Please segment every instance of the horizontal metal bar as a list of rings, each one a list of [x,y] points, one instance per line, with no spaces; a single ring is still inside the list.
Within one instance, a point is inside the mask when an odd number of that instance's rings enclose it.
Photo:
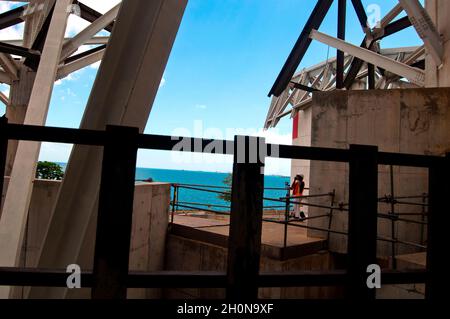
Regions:
[[[201,206],[213,207],[224,208],[230,208],[230,206],[220,205],[212,204],[202,203],[188,202],[178,201],[177,203],[176,201],[175,205],[182,204],[190,205]],[[171,201],[171,205],[175,204],[172,202]]]
[[[334,194],[330,192],[330,193],[319,194],[309,195],[294,196],[288,197],[283,197],[279,199],[282,199],[288,198],[293,199],[302,199],[322,197],[331,196]]]
[[[9,44],[4,42],[0,42],[0,52],[6,53],[10,54],[28,58],[39,58],[40,56],[41,55],[36,52],[30,50],[30,49],[19,46]]]
[[[49,142],[71,144],[102,146],[106,140],[106,131],[100,131],[79,129],[48,127],[12,124],[8,124],[7,131],[8,139],[15,140],[23,140],[41,142]]]
[[[226,285],[226,274],[222,272],[193,272],[171,271],[149,273],[141,272],[129,272],[126,283],[128,288],[224,288]],[[345,270],[321,271],[286,272],[280,273],[265,272],[260,274],[257,279],[257,285],[260,287],[299,287],[332,286],[343,285],[347,279],[347,274]],[[15,286],[65,287],[67,278],[69,274],[62,270],[47,270],[23,268],[0,268],[0,285]],[[424,283],[426,279],[427,274],[425,270],[403,272],[399,271],[383,271],[381,277],[382,284],[395,284]],[[83,288],[91,288],[94,280],[91,272],[85,272],[81,274],[81,284]]]
[[[36,126],[12,124],[8,124],[7,129],[8,139],[74,144],[93,145],[99,146],[104,145],[106,134],[104,131]],[[138,139],[138,148],[145,149],[187,152],[193,152],[228,155],[233,155],[234,151],[234,142],[225,140],[215,140],[184,137],[178,137],[155,135],[140,135]],[[271,152],[267,156],[274,158],[297,159],[337,162],[348,162],[350,158],[351,152],[345,149],[309,147],[271,144],[267,144],[268,148]],[[441,157],[420,155],[380,152],[378,155],[379,165],[388,165],[418,167],[429,167],[433,166],[444,159]]]
[[[398,153],[378,152],[378,164],[381,165],[406,166],[404,167],[422,167],[427,168],[436,165],[440,161],[444,160],[444,157],[432,156],[421,155],[405,154]]]
[[[230,216],[230,214],[229,212],[217,211],[209,209],[197,207],[192,206],[188,205],[179,204],[175,204],[176,207],[182,208],[186,208],[192,210],[199,210],[214,213],[219,215],[223,215]]]
[[[279,148],[278,156],[271,156],[274,157],[289,159],[294,159],[315,160],[320,161],[343,162],[349,162],[350,156],[349,150],[341,149],[330,148],[308,147],[298,146],[282,145],[278,146],[272,146],[272,148],[277,147]]]

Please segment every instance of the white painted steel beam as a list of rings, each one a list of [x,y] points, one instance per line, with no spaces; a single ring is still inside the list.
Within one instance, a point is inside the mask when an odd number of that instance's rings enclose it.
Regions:
[[[442,65],[443,61],[444,49],[440,35],[435,26],[431,18],[428,13],[418,0],[399,0],[399,2],[403,8],[407,13],[410,20],[417,32],[420,37],[424,42],[425,45],[436,64],[438,66]]]
[[[0,71],[0,83],[9,84],[9,86],[12,82],[12,80],[10,76],[10,75],[3,71]]]
[[[15,62],[11,56],[11,55],[3,53],[0,53],[0,64],[5,72],[11,77],[11,79],[15,81],[18,80],[18,68]]]
[[[102,45],[107,44],[109,40],[109,36],[98,36],[87,40],[84,43],[84,45]],[[24,41],[22,40],[24,39],[15,39],[13,40],[5,40],[2,42],[9,44],[20,46],[22,46]],[[72,40],[74,38],[65,38],[65,42]]]
[[[9,98],[2,92],[0,92],[0,101],[7,106],[9,105]]]
[[[79,70],[85,67],[93,64],[99,61],[103,58],[105,50],[105,49],[96,52],[89,55],[72,62],[61,66],[59,67],[56,78],[58,80],[63,78],[74,72]]]
[[[97,75],[80,127],[84,129],[104,130],[107,124],[139,127],[142,133],[146,125],[176,35],[188,0],[123,0],[111,38]],[[102,160],[102,148],[96,147],[75,146],[72,151],[64,180],[59,194],[37,266],[41,268],[64,267],[72,263],[78,263],[83,267],[93,267],[80,262],[92,258],[83,256],[82,246],[84,239],[93,236],[87,230],[91,220],[95,220],[100,183]],[[35,287],[30,290],[29,298],[64,298],[67,292],[66,288],[41,288]]]
[[[310,35],[311,38],[325,44],[332,46],[332,47],[345,52],[358,58],[366,62],[385,69],[393,73],[403,77],[420,86],[423,86],[425,81],[425,73],[424,71],[393,60],[374,52],[354,45],[344,41],[320,32],[316,30],[313,30]]]
[[[0,221],[0,266],[7,267],[14,267],[19,265],[25,228],[31,196],[33,181],[35,177],[36,166],[40,149],[40,143],[24,141],[20,141],[18,147],[9,185],[4,202],[3,210]],[[50,100],[56,74],[68,17],[67,7],[71,4],[73,0],[58,0],[53,13],[47,38],[45,43],[26,115],[24,124],[31,125],[44,125],[46,120]],[[12,288],[3,286],[0,290],[0,299],[9,298]]]
[[[78,50],[79,47],[83,45],[89,40],[91,39],[98,33],[113,22],[116,18],[120,8],[120,3],[114,7],[91,24],[78,34],[64,44],[63,49],[61,55],[61,60],[63,60],[71,55]]]

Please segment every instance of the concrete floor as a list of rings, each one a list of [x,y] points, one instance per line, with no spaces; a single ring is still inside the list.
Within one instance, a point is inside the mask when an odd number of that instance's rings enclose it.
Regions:
[[[307,229],[293,226],[288,226],[288,232],[286,249],[284,249],[284,225],[267,222],[263,222],[262,231],[262,252],[274,258],[294,258],[317,252],[325,248],[326,241],[319,238],[307,237]],[[172,228],[173,233],[188,238],[208,242],[219,246],[226,247],[229,231],[229,221],[227,217],[216,217],[209,215],[200,216],[184,215],[176,215],[174,218],[174,224]],[[298,224],[307,225],[307,222],[295,222]],[[263,217],[268,218],[268,216]]]

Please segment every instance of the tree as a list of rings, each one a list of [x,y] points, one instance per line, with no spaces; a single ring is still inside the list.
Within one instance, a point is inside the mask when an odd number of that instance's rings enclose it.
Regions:
[[[64,176],[64,173],[61,166],[57,164],[52,162],[48,162],[44,161],[45,162],[38,162],[36,173],[36,178],[40,179],[55,180],[62,180]]]
[[[224,184],[228,186],[229,186],[230,189],[221,194],[218,195],[218,198],[228,202],[231,202],[231,193],[232,179],[232,175],[231,173],[227,175],[223,181]]]

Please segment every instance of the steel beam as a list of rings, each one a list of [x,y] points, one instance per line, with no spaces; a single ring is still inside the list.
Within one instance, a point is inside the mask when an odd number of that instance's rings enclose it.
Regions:
[[[23,22],[22,16],[26,6],[22,6],[0,14],[0,30],[7,28],[20,23]]]
[[[12,80],[10,76],[10,75],[3,71],[0,71],[0,83],[9,84],[9,86],[12,82]]]
[[[81,18],[91,23],[95,21],[102,16],[102,14],[84,4],[79,1],[74,1],[74,5],[75,4],[79,5],[81,12]],[[106,26],[105,29],[106,31],[111,32],[112,32],[114,24],[113,22]]]
[[[345,41],[346,31],[346,0],[339,0],[338,5],[338,38]],[[345,64],[344,57],[345,55],[343,51],[337,50],[336,74],[336,89],[340,89],[344,88],[344,62]]]
[[[359,21],[364,33],[368,34],[369,32],[370,34],[370,29],[368,25],[368,18],[366,12],[362,3],[361,0],[352,0],[352,3],[357,15]]]
[[[0,92],[0,102],[1,102],[6,106],[8,106],[9,102],[9,98],[2,92]],[[0,215],[1,217],[1,213]]]
[[[72,59],[62,66],[59,67],[57,74],[56,79],[61,79],[76,71],[81,69],[87,66],[95,63],[99,61],[103,58],[105,51],[106,46],[99,46],[99,47],[89,51],[86,51],[90,54],[84,54],[87,52],[83,52],[82,54],[72,57],[75,59]]]
[[[22,57],[31,58],[38,58],[39,56],[40,55],[35,52],[33,52],[33,51],[23,47],[9,44],[4,42],[0,42],[0,52],[6,53],[8,54],[17,55]]]
[[[42,52],[47,38],[48,33],[51,23],[56,4],[53,4],[49,11],[48,15],[46,16],[44,21],[35,39],[31,48],[33,51]],[[34,70],[37,70],[40,62],[40,56],[34,56],[25,58],[24,64]],[[67,6],[66,9],[67,12]]]
[[[270,96],[274,95],[279,96],[289,84],[295,72],[302,60],[312,41],[309,37],[311,31],[320,27],[334,0],[319,0],[307,22],[294,47],[268,95]]]
[[[2,53],[0,53],[0,64],[5,72],[9,74],[12,80],[16,81],[17,79],[18,81],[18,68],[15,62],[12,57],[8,54]]]
[[[317,31],[313,30],[310,36],[311,38],[323,43],[344,51],[351,55],[352,55],[369,63],[385,69],[391,72],[406,78],[410,81],[419,85],[423,86],[425,79],[425,73],[424,71],[393,60],[369,50],[362,48]]]
[[[36,164],[39,156],[40,143],[21,141],[19,143],[10,181],[3,208],[2,216],[0,220],[0,264],[4,266],[17,266],[20,260],[23,240],[32,190],[32,182],[35,177]],[[73,0],[58,0],[51,20],[48,39],[45,43],[42,56],[42,60],[39,67],[25,118],[25,124],[34,125],[44,125],[46,119],[53,86],[67,23],[67,8]],[[0,298],[9,298],[11,291],[11,287],[0,287]]]
[[[80,127],[86,129],[103,130],[106,125],[120,125],[138,127],[142,133],[145,127],[185,8],[188,0],[124,0],[115,23],[114,29],[96,78]],[[69,263],[77,262],[83,267],[91,267],[92,264],[85,264],[80,261],[90,258],[83,255],[82,244],[85,238],[94,237],[87,231],[91,218],[95,221],[97,200],[99,195],[102,154],[102,149],[76,145],[73,149],[66,171],[65,179],[59,194],[37,266],[42,268],[55,267],[66,267]],[[65,288],[58,289],[32,288],[29,295],[33,298],[64,298],[67,292]]]
[[[112,22],[116,19],[118,13],[120,8],[120,3],[114,7],[106,13],[93,22],[86,28],[78,34],[64,44],[63,49],[61,55],[61,61],[65,59],[77,51],[79,47],[86,43],[90,39]]]
[[[437,66],[442,65],[443,61],[444,49],[440,35],[430,17],[428,13],[418,0],[399,0],[399,2],[407,13],[410,20],[431,55]]]

